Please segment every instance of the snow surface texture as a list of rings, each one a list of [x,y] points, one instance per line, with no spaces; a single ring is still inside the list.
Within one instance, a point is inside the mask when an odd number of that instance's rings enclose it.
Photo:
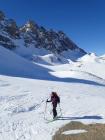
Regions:
[[[88,131],[84,130],[68,130],[70,131],[66,131],[61,134],[67,135],[71,135],[75,134],[86,133]]]
[[[71,62],[68,64],[57,65],[55,66],[40,64],[33,62],[33,63],[29,61],[2,47],[0,47],[0,140],[51,140],[56,131],[63,125],[68,123],[68,122],[77,120],[87,124],[90,123],[105,123],[105,66],[105,62],[103,57],[97,57],[91,61],[88,59],[84,61],[83,58],[80,59],[76,62]],[[61,106],[63,116],[60,119],[50,123],[46,123],[45,117],[51,120],[52,116],[52,108],[51,103],[47,103],[47,107],[45,110],[46,104],[46,99],[49,98],[51,91],[56,91],[61,99],[60,108]],[[60,115],[60,109],[58,105],[57,109],[58,111],[58,115]],[[91,55],[87,56],[91,58]]]

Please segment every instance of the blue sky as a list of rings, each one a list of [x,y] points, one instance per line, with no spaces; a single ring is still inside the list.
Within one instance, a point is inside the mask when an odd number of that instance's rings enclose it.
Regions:
[[[26,23],[27,20],[32,19],[37,23],[40,25],[44,26],[49,29],[50,28],[52,28],[56,30],[62,30],[80,47],[84,49],[89,52],[94,52],[100,55],[105,53],[105,0],[1,0],[0,3],[0,10],[3,10],[7,16],[7,17],[15,19],[17,21],[18,25],[22,25]]]

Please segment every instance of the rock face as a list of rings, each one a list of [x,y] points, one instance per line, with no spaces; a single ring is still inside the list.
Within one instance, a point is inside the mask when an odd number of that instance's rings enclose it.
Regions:
[[[4,13],[1,11],[0,12],[0,21],[4,19],[5,17]]]
[[[30,20],[23,26],[22,27],[18,27],[16,23],[13,19],[7,19],[2,11],[0,11],[0,45],[1,45],[9,49],[14,49],[20,46],[15,43],[15,42],[19,40],[21,40],[25,43],[23,44],[25,47],[29,47],[34,46],[36,48],[43,48],[49,51],[54,54],[61,54],[62,52],[70,50],[73,51],[77,50],[79,54],[79,52],[84,55],[86,53],[83,49],[79,48],[76,44],[67,37],[66,34],[61,31],[56,32],[53,30],[48,30],[41,26],[37,25],[34,21]]]

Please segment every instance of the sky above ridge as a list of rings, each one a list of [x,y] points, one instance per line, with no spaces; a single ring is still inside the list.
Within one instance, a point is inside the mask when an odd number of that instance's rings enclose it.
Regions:
[[[82,48],[88,52],[94,52],[98,54],[98,55],[105,54],[105,0],[1,0],[0,3],[0,9],[4,12],[7,17],[15,19],[19,26],[24,24],[30,19],[34,20],[37,23],[49,29],[51,28],[55,30],[61,30],[65,32],[80,48]]]

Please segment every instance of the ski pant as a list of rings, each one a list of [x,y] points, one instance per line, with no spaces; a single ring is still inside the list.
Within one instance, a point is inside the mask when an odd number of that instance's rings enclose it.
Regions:
[[[53,107],[53,117],[55,118],[57,116],[57,112],[56,107]]]

